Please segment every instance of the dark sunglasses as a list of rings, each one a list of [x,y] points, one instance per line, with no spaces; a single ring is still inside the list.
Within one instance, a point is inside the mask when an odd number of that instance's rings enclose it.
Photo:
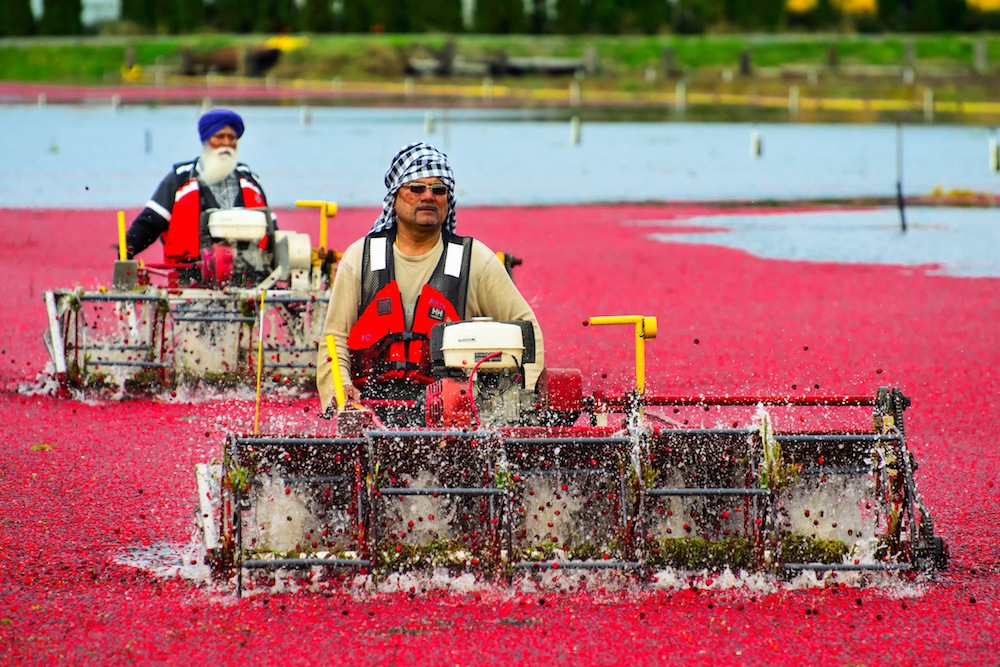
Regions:
[[[407,188],[412,194],[421,195],[427,190],[428,186],[434,196],[445,196],[448,192],[448,187],[443,184],[429,184],[417,182],[413,182],[402,186]]]

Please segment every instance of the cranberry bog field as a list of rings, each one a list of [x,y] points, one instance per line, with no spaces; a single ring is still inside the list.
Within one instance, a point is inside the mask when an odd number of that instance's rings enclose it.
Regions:
[[[197,575],[197,563],[182,560],[194,535],[195,464],[218,456],[228,429],[246,429],[255,415],[253,392],[201,396],[183,392],[131,398],[55,397],[46,375],[44,289],[110,284],[116,237],[115,210],[0,209],[4,334],[0,346],[0,664],[321,664],[346,658],[360,664],[525,664],[564,659],[579,664],[995,664],[1000,633],[1000,488],[996,398],[1000,389],[1000,278],[951,276],[939,266],[769,259],[711,243],[670,243],[669,236],[690,231],[684,220],[740,213],[732,208],[630,205],[540,208],[470,208],[459,211],[459,231],[524,258],[514,277],[543,324],[548,366],[582,368],[585,382],[629,385],[634,364],[631,340],[620,331],[580,326],[587,316],[629,313],[658,316],[660,334],[646,346],[649,387],[667,394],[869,394],[882,385],[899,386],[913,401],[907,413],[907,440],[919,464],[916,483],[951,551],[948,568],[930,575],[887,574],[849,582],[835,576],[803,586],[739,573],[703,572],[682,581],[624,582],[595,576],[515,582],[514,586],[405,580],[371,591],[344,577],[258,586],[239,599],[232,584]],[[262,428],[327,432],[312,394],[268,389],[261,399]],[[375,209],[346,209],[331,225],[331,245],[341,248],[368,230]],[[312,231],[314,212],[279,211],[282,226]]]

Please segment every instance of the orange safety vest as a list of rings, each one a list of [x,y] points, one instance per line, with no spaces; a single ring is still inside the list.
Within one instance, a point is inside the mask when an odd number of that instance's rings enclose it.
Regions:
[[[176,192],[168,229],[162,234],[164,258],[168,263],[189,263],[200,259],[201,239],[201,202],[199,181],[195,178],[191,178],[180,186]],[[244,208],[260,208],[267,205],[262,191],[257,185],[245,177],[240,175],[239,180]],[[265,247],[267,239],[263,239],[261,247]]]
[[[412,324],[406,329],[401,293],[394,276],[393,260],[394,230],[382,233],[369,235],[365,241],[361,278],[362,292],[357,321],[349,333],[347,343],[351,356],[352,381],[361,389],[369,382],[379,383],[402,381],[422,385],[432,383],[429,338],[434,324],[464,320],[473,238],[445,235],[445,248],[427,284],[423,286],[416,302]]]

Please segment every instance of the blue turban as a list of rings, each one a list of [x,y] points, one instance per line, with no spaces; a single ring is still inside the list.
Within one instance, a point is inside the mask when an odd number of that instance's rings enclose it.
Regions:
[[[233,129],[239,139],[244,132],[244,124],[242,119],[236,112],[226,109],[214,109],[207,112],[200,117],[198,124],[199,135],[202,143],[204,143],[222,129],[228,126]]]

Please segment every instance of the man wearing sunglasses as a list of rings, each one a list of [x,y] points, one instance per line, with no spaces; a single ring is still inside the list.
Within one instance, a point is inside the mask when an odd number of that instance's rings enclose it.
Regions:
[[[543,365],[542,335],[537,319],[496,254],[480,241],[455,234],[455,180],[446,156],[431,145],[420,142],[407,145],[396,154],[384,178],[387,189],[382,212],[367,235],[349,246],[338,264],[323,332],[335,336],[346,402],[351,403],[363,398],[418,400],[430,378],[429,334],[436,323],[484,317],[500,320],[529,320],[534,326],[536,363],[525,364],[525,388],[533,389]],[[320,345],[317,367],[317,384],[324,411],[334,408],[334,385],[326,346]]]

